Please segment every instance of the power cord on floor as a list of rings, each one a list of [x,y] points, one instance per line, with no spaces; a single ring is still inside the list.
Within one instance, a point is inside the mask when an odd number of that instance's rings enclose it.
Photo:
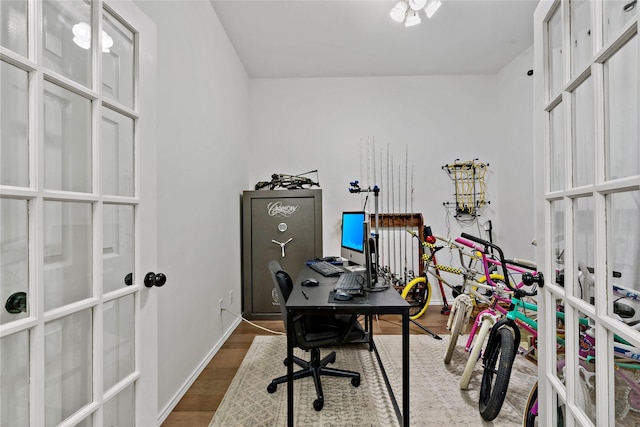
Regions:
[[[270,333],[277,335],[287,335],[283,332],[274,331],[256,324],[246,319],[242,316],[226,308],[221,308],[222,311],[226,311],[243,321],[255,327]]]

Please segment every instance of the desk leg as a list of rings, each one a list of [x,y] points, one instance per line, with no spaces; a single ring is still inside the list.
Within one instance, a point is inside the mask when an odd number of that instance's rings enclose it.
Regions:
[[[287,312],[287,362],[287,425],[290,427],[294,427],[294,393],[293,386],[294,380],[293,376],[295,363],[293,361],[294,334],[293,317],[293,313]]]
[[[402,382],[403,388],[403,426],[408,427],[410,424],[409,398],[410,394],[409,373],[410,369],[409,362],[409,315],[408,310],[403,313],[402,318],[402,374],[403,378]]]
[[[367,316],[366,314],[366,319],[367,327],[369,335],[369,351],[373,351],[373,315],[369,314]]]

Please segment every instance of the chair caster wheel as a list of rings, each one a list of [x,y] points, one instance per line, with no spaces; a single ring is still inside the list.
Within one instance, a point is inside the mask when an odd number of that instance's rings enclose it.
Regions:
[[[272,394],[273,393],[275,392],[277,388],[277,384],[270,383],[267,388],[268,393]]]
[[[288,366],[288,360],[286,357],[283,361],[284,366]]]
[[[334,353],[329,361],[330,364],[331,362],[331,364],[335,363],[336,359],[336,354]]]
[[[313,405],[314,409],[317,411],[318,411],[322,410],[324,403],[324,399],[322,398],[318,398],[320,399],[314,400]]]
[[[355,387],[359,387],[360,383],[360,377],[356,377],[351,379],[351,384]]]

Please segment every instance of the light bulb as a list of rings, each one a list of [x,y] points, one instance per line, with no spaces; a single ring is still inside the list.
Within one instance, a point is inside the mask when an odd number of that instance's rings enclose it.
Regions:
[[[102,52],[104,53],[108,53],[110,52],[110,48],[112,47],[114,43],[112,38],[104,31],[102,33]]]
[[[412,10],[417,11],[424,8],[427,3],[427,0],[409,0],[409,6]]]
[[[407,3],[403,1],[399,1],[392,9],[390,12],[390,15],[393,20],[397,22],[402,22],[405,18],[408,7]]]
[[[427,4],[424,9],[427,17],[430,18],[434,15],[441,5],[442,4],[440,0],[429,0]]]
[[[72,27],[73,38],[73,42],[80,47],[84,49],[89,49],[91,42],[91,28],[89,24],[85,22],[80,22]]]
[[[412,14],[408,14],[406,19],[405,22],[405,27],[409,27],[417,25],[421,23],[421,19],[418,13],[419,12],[413,11],[413,13]]]

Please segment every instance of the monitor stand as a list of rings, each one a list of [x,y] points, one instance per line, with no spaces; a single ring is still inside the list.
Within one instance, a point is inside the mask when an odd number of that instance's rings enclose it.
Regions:
[[[366,267],[364,266],[359,265],[355,264],[351,265],[345,265],[343,264],[342,268],[350,272],[359,272],[366,271]]]

